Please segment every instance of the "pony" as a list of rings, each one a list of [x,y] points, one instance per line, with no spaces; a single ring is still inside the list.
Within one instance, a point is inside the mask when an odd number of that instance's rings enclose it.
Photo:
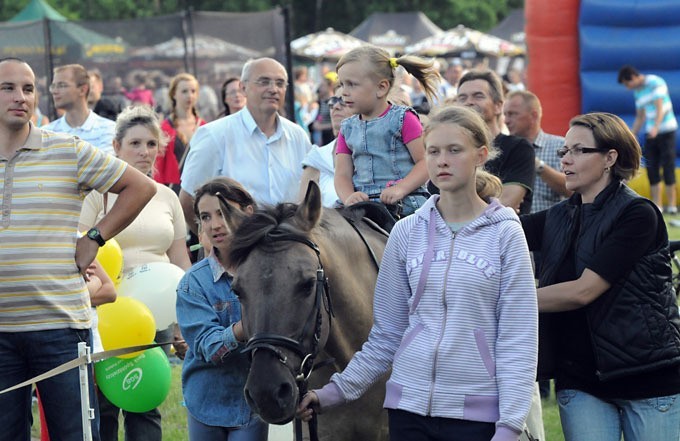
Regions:
[[[362,218],[362,210],[341,211],[322,208],[320,189],[311,181],[301,205],[285,204],[260,209],[241,223],[233,235],[229,259],[236,269],[233,287],[241,302],[243,328],[249,339],[245,350],[251,352],[251,367],[244,391],[249,405],[264,420],[273,424],[285,424],[293,419],[300,396],[306,392],[307,379],[310,387],[319,387],[327,383],[332,373],[343,370],[353,355],[367,339],[372,323],[373,296],[378,268],[388,235],[373,223]],[[384,379],[360,399],[348,405],[329,410],[318,416],[318,435],[321,440],[370,440],[387,439],[387,416],[381,405],[384,395]],[[319,361],[324,367],[314,368],[314,361]]]

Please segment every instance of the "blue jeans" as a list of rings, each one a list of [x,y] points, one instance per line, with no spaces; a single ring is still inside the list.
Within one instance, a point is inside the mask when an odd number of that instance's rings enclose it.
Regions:
[[[240,427],[219,427],[206,425],[197,420],[190,414],[188,414],[188,432],[190,441],[267,441],[268,437],[268,424],[263,421],[258,417],[253,415],[250,421],[247,425]]]
[[[0,375],[0,391],[46,372],[66,362],[78,357],[77,343],[84,342],[91,346],[91,335],[89,330],[66,329],[10,333],[4,332],[0,333],[0,364],[2,371]],[[83,441],[82,425],[79,370],[76,368],[40,382],[38,386],[51,441]],[[31,421],[31,386],[0,395],[0,441],[29,441]],[[95,419],[91,423],[93,439],[99,441],[98,416],[91,365],[89,370],[90,398],[90,407],[95,409]]]
[[[619,441],[622,433],[625,441],[667,440],[672,441],[680,440],[680,394],[668,396],[634,400],[622,400],[618,399],[602,400],[584,392],[571,389],[557,391],[557,397],[562,426],[566,441]]]

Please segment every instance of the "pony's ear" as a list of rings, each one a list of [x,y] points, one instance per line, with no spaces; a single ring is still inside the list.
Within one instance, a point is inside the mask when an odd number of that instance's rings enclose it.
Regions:
[[[216,196],[220,202],[220,207],[225,222],[229,230],[233,232],[237,229],[240,224],[243,217],[243,213],[228,203],[225,197],[221,194],[217,192]]]
[[[297,216],[302,223],[302,227],[309,231],[317,225],[321,216],[322,205],[321,204],[321,192],[317,183],[311,180],[310,179],[304,199],[297,209]]]

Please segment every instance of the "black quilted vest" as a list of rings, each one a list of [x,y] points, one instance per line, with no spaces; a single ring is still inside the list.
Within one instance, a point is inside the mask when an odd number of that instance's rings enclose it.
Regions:
[[[660,240],[639,260],[628,275],[612,285],[609,290],[585,308],[599,379],[603,381],[656,370],[670,366],[680,364],[680,322],[676,296],[671,281],[672,276],[668,241],[666,235]],[[581,274],[585,267],[585,260],[595,253],[601,243],[611,232],[616,219],[625,212],[629,204],[640,197],[622,183],[614,182],[598,195],[592,204],[580,205],[580,195],[575,194],[571,198],[552,207],[547,213],[542,244],[542,267],[539,279],[539,287],[553,284],[557,271],[571,243],[575,243],[576,274]],[[550,327],[550,314],[541,314],[541,344],[539,348],[539,378],[550,378],[554,365],[554,351],[559,351],[551,342],[553,333],[561,331]],[[656,228],[665,231],[664,220],[659,212]],[[639,228],[653,228],[641,224]]]

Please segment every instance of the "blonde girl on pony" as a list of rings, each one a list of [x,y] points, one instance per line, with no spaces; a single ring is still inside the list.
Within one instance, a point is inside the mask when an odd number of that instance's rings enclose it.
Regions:
[[[357,114],[343,121],[337,143],[335,185],[340,201],[347,206],[363,201],[378,200],[387,205],[403,204],[402,216],[411,214],[425,202],[427,195],[424,185],[427,180],[427,172],[424,161],[424,148],[422,136],[422,126],[415,111],[409,107],[392,104],[388,100],[388,95],[395,82],[395,70],[400,66],[417,79],[430,99],[434,97],[440,77],[432,62],[415,56],[406,56],[391,58],[387,52],[374,46],[366,45],[352,50],[341,58],[336,67],[344,103]]]

